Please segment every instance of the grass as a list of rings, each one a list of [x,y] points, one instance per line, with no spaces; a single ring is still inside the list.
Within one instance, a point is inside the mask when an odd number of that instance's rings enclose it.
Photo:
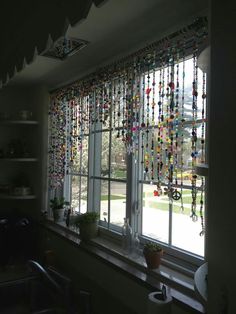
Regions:
[[[183,196],[183,202],[186,204],[191,204],[192,202],[192,196]],[[198,205],[200,203],[200,199],[201,197],[199,193],[197,196],[197,200],[196,201]],[[203,197],[204,199],[204,196]]]
[[[111,177],[114,178],[118,178],[116,179],[120,178],[118,179],[124,178],[122,179],[126,178],[126,171],[124,170],[115,170],[111,173]]]

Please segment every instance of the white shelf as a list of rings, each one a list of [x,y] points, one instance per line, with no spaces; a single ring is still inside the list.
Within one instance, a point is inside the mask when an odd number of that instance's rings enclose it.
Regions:
[[[35,162],[39,160],[36,158],[0,158],[0,161],[5,161],[9,162],[7,161],[14,162]]]
[[[1,120],[0,123],[0,125],[37,125],[38,123],[38,121],[34,120]]]
[[[4,194],[0,194],[0,199],[18,200],[26,200],[35,199],[36,197],[36,195],[14,195]]]

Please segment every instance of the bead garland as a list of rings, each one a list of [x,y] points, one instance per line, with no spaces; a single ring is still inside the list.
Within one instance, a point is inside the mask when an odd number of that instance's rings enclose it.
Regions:
[[[69,172],[82,148],[82,141],[86,132],[88,136],[94,125],[104,128],[113,129],[117,131],[116,137],[124,143],[128,154],[133,154],[136,161],[139,160],[143,175],[141,180],[146,180],[156,185],[155,196],[161,196],[163,187],[168,196],[175,201],[181,199],[181,210],[183,210],[183,180],[184,165],[185,125],[187,120],[191,121],[191,168],[194,169],[199,157],[203,163],[205,159],[205,131],[206,79],[203,74],[202,92],[201,133],[200,139],[201,155],[198,151],[199,140],[197,136],[198,102],[199,83],[198,78],[197,55],[199,43],[206,37],[205,30],[196,24],[197,31],[191,31],[190,34],[193,39],[189,39],[187,29],[176,40],[167,38],[133,56],[131,61],[123,61],[94,74],[87,78],[53,94],[49,112],[50,127],[49,152],[49,165],[50,187],[54,188],[63,184],[64,174]],[[185,95],[186,91],[185,78],[186,55],[190,53],[193,46],[193,72],[191,117],[187,117],[186,110]],[[197,176],[193,170],[191,181],[191,191],[192,195],[191,216],[194,221],[197,217]],[[180,192],[176,189],[180,185]],[[182,69],[182,76],[179,75]]]
[[[198,75],[197,56],[196,58],[197,52],[197,47],[196,43],[195,43],[193,54],[193,72],[192,93],[192,134],[191,138],[192,146],[191,144],[192,151],[191,155],[192,159],[192,177],[191,181],[192,189],[192,198],[191,213],[191,217],[193,221],[197,221],[198,217],[196,212],[197,202],[196,204],[197,196],[197,188],[196,186],[197,176],[194,171],[196,165],[197,151],[197,124],[196,126],[197,120],[197,112],[198,106],[197,108],[198,90]]]

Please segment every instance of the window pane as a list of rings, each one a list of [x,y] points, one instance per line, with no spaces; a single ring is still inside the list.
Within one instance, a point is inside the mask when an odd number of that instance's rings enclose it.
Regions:
[[[184,129],[180,128],[180,133],[181,137],[183,135],[184,139],[183,144],[179,143],[181,142],[181,138],[179,138],[179,142],[178,144],[180,148],[182,144],[183,145],[182,154],[183,164],[182,175],[181,172],[181,156],[179,153],[178,158],[178,163],[177,176],[178,182],[180,185],[181,179],[181,175],[182,177],[184,186],[185,185],[191,185],[192,177],[192,156],[191,158],[192,150],[192,128],[186,127]],[[196,154],[197,152],[196,160],[196,164],[200,163],[202,162],[200,161],[205,159],[205,153],[202,149],[201,140],[201,129],[202,125],[197,123],[196,128],[197,136],[198,140],[196,143]],[[201,185],[201,178],[197,175],[196,185],[199,186]]]
[[[79,201],[80,191],[79,193],[80,187],[80,177],[78,176],[72,176],[71,181],[72,185],[72,189],[71,204],[72,208],[74,212],[79,212]]]
[[[80,211],[81,213],[85,213],[87,210],[87,193],[88,189],[87,184],[87,177],[81,177],[81,198]]]
[[[149,237],[156,239],[160,241],[168,243],[168,237],[169,215],[169,200],[167,196],[160,196],[158,197],[154,196],[154,191],[155,189],[153,185],[143,184],[143,198],[142,221],[142,234]]]
[[[89,142],[88,140],[88,136],[84,136],[83,141],[82,139],[81,150],[82,155],[81,166],[81,174],[88,174],[88,146]]]
[[[88,136],[84,136],[80,143],[78,144],[79,146],[78,151],[76,155],[76,157],[73,162],[72,171],[73,172],[79,173],[82,174],[87,174],[88,172]]]
[[[192,177],[192,156],[191,158],[192,150],[192,129],[188,127],[183,128],[179,127],[178,150],[173,146],[173,154],[175,159],[176,165],[175,170],[173,174],[173,178],[174,184],[176,181],[176,175],[177,177],[177,183],[180,184],[181,182],[181,177],[182,177],[184,185],[191,185]],[[158,175],[157,168],[158,170],[157,158],[153,158],[153,173],[152,175],[150,169],[146,174],[145,170],[141,175],[141,179],[150,181],[154,180],[159,177],[160,181],[164,183],[168,184],[168,167],[169,169],[168,160],[165,152],[168,148],[168,144],[165,140],[165,137],[168,132],[168,128],[163,128],[163,136],[162,153],[160,154],[160,158],[163,163],[162,171]],[[205,158],[204,153],[200,142],[201,136],[201,124],[197,124],[196,128],[197,134],[198,139],[196,148],[197,154],[196,160],[196,164],[201,163],[201,160]],[[154,129],[156,130],[152,130],[152,136],[148,136],[144,135],[142,140],[143,142],[143,146],[151,148],[152,142],[153,141],[154,148],[158,146],[158,129]],[[141,158],[145,161],[147,157],[150,163],[152,159],[151,152],[145,152]],[[198,176],[196,182],[197,186],[201,186],[201,180]],[[182,174],[181,171],[181,160],[183,163]],[[181,143],[182,139],[181,140],[182,134],[184,138],[183,143]]]
[[[108,181],[100,180],[95,180],[95,184],[97,185],[101,184],[101,191],[100,208],[100,219],[103,221],[108,222]]]
[[[124,85],[125,83],[124,78],[118,78],[120,79],[115,79],[113,82],[114,88],[113,97],[113,101],[112,120],[112,124],[114,128],[119,128],[123,125],[122,124],[121,118],[125,109],[125,107],[124,109],[126,103],[125,101],[126,97]],[[117,135],[118,133],[120,134],[122,132],[118,131],[117,130]]]
[[[200,205],[197,205],[197,212],[198,220],[194,223],[190,217],[191,213],[191,207],[192,199],[191,190],[184,190],[182,195],[183,199],[183,212],[181,209],[181,200],[173,202],[173,216],[172,220],[173,224],[172,229],[172,244],[175,246],[185,250],[199,255],[204,256],[204,236],[200,236],[201,228],[200,209]],[[197,204],[201,203],[200,202],[200,192],[197,193]],[[204,200],[204,194],[203,197]],[[203,213],[204,216],[204,210]]]
[[[110,223],[115,225],[122,226],[124,221],[124,217],[126,216],[126,183],[115,182],[111,182],[110,205],[111,210],[110,217]]]
[[[186,59],[184,66],[185,66],[184,73],[185,90],[184,97],[184,118],[188,120],[192,120],[192,104],[193,100],[192,89],[193,75],[193,71],[194,67],[192,58],[191,58],[187,60]],[[203,85],[202,79],[203,73],[199,67],[198,70],[198,85],[197,83],[199,95],[202,90],[202,83]],[[200,96],[197,99],[197,119],[201,119],[202,115],[201,112],[202,100]],[[183,62],[179,63],[179,85],[182,86],[183,78]],[[181,90],[179,96],[180,100],[182,96]],[[175,67],[176,69],[176,64]]]
[[[87,211],[87,177],[76,176],[72,176],[72,191],[71,204],[74,212],[81,213],[83,213]]]
[[[111,154],[111,177],[114,178],[121,179],[125,179],[126,177],[126,150],[125,146],[123,142],[120,138],[117,138],[117,132],[112,132]]]
[[[182,87],[183,83],[183,70],[184,72],[184,111],[183,116],[186,121],[190,121],[194,118],[192,116],[193,96],[192,92],[193,88],[192,86],[193,80],[193,68],[194,70],[193,57],[184,62],[180,62],[178,66],[175,63],[173,74],[174,72],[174,80],[176,80],[177,74],[177,67],[179,74],[178,73],[179,86]],[[198,81],[197,83],[199,95],[197,98],[197,114],[196,118],[201,120],[202,116],[201,110],[202,108],[202,99],[200,95],[202,90],[203,80],[203,73],[199,67],[198,70]],[[154,90],[152,86],[153,78],[153,72],[145,75],[145,89],[150,88],[149,96],[150,96],[149,100],[154,99],[157,104],[158,101],[158,94],[155,89],[155,95]],[[161,75],[162,76],[161,80],[163,80],[166,85],[170,78],[168,78],[172,67],[166,67],[162,70],[164,71]],[[156,70],[155,73],[155,80],[160,80],[160,70]],[[180,88],[178,92],[179,99],[181,104],[181,100],[183,95],[182,88]],[[151,115],[147,110],[147,98],[145,98],[145,115]],[[168,104],[168,98],[163,98],[164,102],[163,104],[165,108]]]
[[[109,132],[104,131],[103,133],[102,131],[102,139],[101,156],[101,176],[106,177],[108,177],[109,171]]]

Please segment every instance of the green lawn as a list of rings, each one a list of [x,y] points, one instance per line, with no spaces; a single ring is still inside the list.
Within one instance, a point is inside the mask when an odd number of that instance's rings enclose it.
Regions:
[[[192,202],[192,196],[183,196],[183,202],[186,204],[191,204]],[[197,199],[197,204],[199,204],[201,197],[201,196],[198,192]],[[204,196],[203,194],[203,198],[204,200]]]
[[[175,202],[173,206],[173,212],[176,213],[182,213],[186,215],[190,215],[191,211],[191,208],[184,206],[187,205],[191,205],[192,201],[191,194],[190,196],[191,192],[190,190],[184,190],[183,193],[183,199],[184,209],[183,213],[180,207],[182,205],[181,204],[180,200]],[[169,210],[169,204],[164,202],[163,202],[156,197],[154,197],[152,193],[153,199],[153,200],[148,199],[148,207],[155,209],[157,209],[167,211]],[[119,195],[111,195],[110,198],[112,200],[121,200],[125,201],[125,196]],[[101,201],[107,201],[108,199],[108,195],[101,195]],[[199,204],[200,200],[200,193],[198,193],[197,200],[197,204]],[[149,195],[150,193],[144,193],[147,198],[147,194]],[[144,207],[145,205],[145,200],[144,198],[143,205]],[[197,214],[199,214],[199,211],[197,211]],[[189,194],[188,195],[184,195],[187,194]]]
[[[115,170],[111,173],[111,177],[113,178],[120,179],[125,179],[126,177],[126,170],[121,170],[117,169]]]

